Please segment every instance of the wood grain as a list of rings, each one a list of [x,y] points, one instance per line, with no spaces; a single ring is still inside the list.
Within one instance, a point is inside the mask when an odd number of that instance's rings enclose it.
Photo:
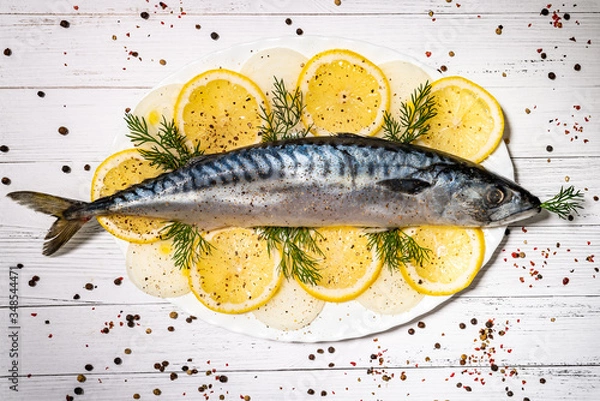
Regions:
[[[597,400],[600,375],[600,350],[595,343],[600,324],[599,250],[600,238],[600,123],[597,113],[600,108],[600,4],[593,0],[553,5],[507,0],[491,2],[427,0],[422,2],[354,1],[318,1],[248,0],[159,3],[146,1],[6,1],[0,7],[0,146],[0,176],[11,181],[0,185],[0,388],[0,400],[90,399],[103,400],[155,399],[300,400],[308,399],[519,400]],[[141,294],[125,276],[124,257],[111,236],[96,225],[87,226],[57,257],[43,258],[39,249],[52,219],[25,209],[7,200],[6,193],[27,188],[87,200],[94,168],[110,153],[114,136],[124,132],[123,113],[161,80],[203,55],[241,43],[272,37],[305,36],[333,36],[365,41],[392,48],[451,75],[461,75],[480,83],[500,101],[506,117],[505,141],[514,162],[517,181],[545,200],[563,185],[574,185],[585,193],[585,210],[569,222],[545,214],[514,226],[469,289],[413,323],[363,338],[331,343],[303,344],[262,340],[197,321],[168,302]],[[18,357],[11,357],[11,268],[19,264]],[[19,363],[18,392],[11,390],[11,363]],[[60,135],[59,127],[68,127],[69,135]]]

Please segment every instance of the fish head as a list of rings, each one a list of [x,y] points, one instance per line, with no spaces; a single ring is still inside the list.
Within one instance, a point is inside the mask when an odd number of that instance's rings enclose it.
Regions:
[[[450,191],[449,198],[444,210],[444,215],[464,223],[460,225],[470,225],[484,227],[493,227],[502,226],[534,216],[541,211],[541,201],[527,190],[510,180],[488,171],[478,165],[464,165],[459,171],[457,175],[452,175],[451,182],[446,183],[454,189]]]

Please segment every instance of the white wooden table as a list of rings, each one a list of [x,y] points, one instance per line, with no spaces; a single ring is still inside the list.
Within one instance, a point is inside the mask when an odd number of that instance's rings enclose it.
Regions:
[[[600,327],[600,62],[600,2],[591,0],[552,4],[544,16],[545,2],[444,0],[413,2],[329,0],[293,1],[165,1],[164,8],[158,1],[37,1],[5,0],[0,7],[0,212],[0,400],[114,400],[147,399],[272,400],[276,399],[421,400],[597,400],[600,396],[600,348],[597,340]],[[507,120],[505,136],[520,183],[544,199],[556,193],[561,185],[574,185],[585,192],[585,210],[571,222],[548,216],[515,226],[471,288],[429,314],[405,326],[364,338],[331,343],[284,343],[258,339],[196,321],[169,303],[142,294],[125,278],[119,286],[113,281],[125,275],[124,257],[109,234],[98,228],[86,228],[58,258],[41,256],[42,241],[51,219],[9,202],[5,193],[28,188],[87,200],[93,169],[109,154],[115,133],[124,131],[123,113],[159,81],[202,55],[243,42],[302,33],[363,40],[401,51],[435,68],[477,81],[501,101]],[[17,315],[9,315],[12,283],[19,289]],[[487,339],[479,337],[487,322],[494,322]],[[137,318],[133,328],[128,327],[128,316]]]

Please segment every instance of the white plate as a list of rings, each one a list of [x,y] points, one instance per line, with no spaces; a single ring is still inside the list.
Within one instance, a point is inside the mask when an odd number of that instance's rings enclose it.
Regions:
[[[309,325],[303,329],[292,331],[283,331],[267,327],[250,313],[238,315],[230,315],[213,312],[205,307],[191,293],[181,297],[168,299],[175,305],[208,323],[251,336],[282,341],[307,342],[332,341],[360,337],[384,331],[409,322],[433,310],[451,297],[425,296],[422,301],[409,311],[398,315],[380,315],[370,311],[355,301],[340,303],[327,303],[319,316]],[[155,89],[172,84],[183,84],[198,74],[210,69],[223,68],[240,71],[245,62],[253,55],[261,51],[276,47],[285,47],[300,52],[309,58],[316,53],[333,48],[345,48],[358,52],[377,64],[398,60],[412,63],[423,69],[432,77],[440,76],[439,72],[413,59],[394,50],[366,43],[338,38],[299,36],[263,40],[233,47],[210,54],[188,65],[159,83]],[[506,146],[502,142],[497,150],[482,163],[488,169],[513,180],[514,173],[512,164]],[[483,229],[486,247],[484,264],[488,262],[503,238],[505,227]],[[121,135],[115,141],[116,148],[131,147],[128,139]],[[120,241],[121,248],[126,250],[126,243]]]

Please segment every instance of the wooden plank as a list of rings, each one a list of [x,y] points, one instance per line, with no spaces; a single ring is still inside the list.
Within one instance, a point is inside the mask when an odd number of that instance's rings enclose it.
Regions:
[[[259,24],[254,16],[232,15],[204,16],[200,19],[183,18],[156,25],[140,24],[139,18],[96,15],[73,16],[69,29],[60,27],[58,17],[0,14],[0,24],[7,28],[0,32],[0,41],[12,51],[12,55],[1,59],[3,73],[0,77],[0,88],[28,87],[35,88],[47,86],[50,81],[52,87],[106,86],[151,87],[171,73],[210,52],[237,44],[271,37],[296,36],[296,29],[301,28],[304,35],[320,35],[335,36],[364,41],[372,37],[372,26],[386,34],[378,37],[377,44],[395,49],[434,67],[446,66],[449,74],[463,75],[488,87],[510,86],[519,88],[550,87],[558,91],[597,85],[600,60],[589,43],[600,42],[599,32],[595,27],[595,14],[581,14],[577,25],[573,23],[561,30],[548,26],[547,21],[535,23],[535,15],[513,15],[509,18],[494,14],[479,18],[475,15],[450,15],[433,20],[426,14],[403,19],[400,25],[397,15],[339,15],[334,33],[328,29],[328,16],[297,16],[293,25],[287,25],[283,16],[261,15]],[[548,57],[542,60],[538,51],[541,47]],[[572,68],[577,62],[583,67],[579,73]],[[548,72],[554,72],[558,79],[548,80]],[[499,24],[503,26],[502,35],[494,33]],[[211,32],[219,33],[219,40],[211,39]],[[199,30],[195,27],[198,23],[204,27]],[[163,46],[174,42],[177,46]],[[160,60],[165,60],[167,65],[161,65]]]
[[[217,369],[217,373],[207,377],[204,372],[189,376],[178,371],[178,378],[172,382],[169,377],[170,372],[150,374],[134,374],[125,378],[109,372],[86,374],[87,380],[82,384],[77,382],[75,374],[68,375],[36,376],[21,380],[18,394],[11,394],[11,401],[23,401],[37,399],[64,399],[66,395],[75,396],[74,389],[78,387],[84,390],[82,398],[106,401],[117,399],[133,399],[134,394],[140,395],[140,399],[169,399],[238,400],[248,396],[250,400],[267,400],[271,399],[292,400],[301,399],[384,400],[405,397],[412,400],[478,400],[503,401],[507,399],[521,400],[525,399],[555,401],[570,399],[593,401],[597,398],[596,382],[600,379],[600,367],[571,367],[560,367],[518,368],[519,375],[506,378],[497,373],[489,377],[487,370],[477,374],[461,373],[460,369],[440,369],[423,367],[416,369],[381,369],[370,375],[363,369],[340,370],[336,369],[309,371],[266,371],[232,372]],[[223,384],[215,378],[223,374],[228,380]],[[205,385],[212,387],[199,392],[198,388]],[[155,396],[154,389],[160,389],[160,397]],[[484,385],[480,384],[481,379],[486,380]]]
[[[114,304],[153,304],[161,301],[144,294],[133,286],[126,276],[124,256],[110,235],[96,228],[74,238],[63,254],[55,257],[45,257],[41,255],[42,238],[46,229],[17,228],[20,234],[15,235],[16,228],[6,227],[0,229],[0,240],[11,253],[2,257],[4,262],[0,269],[2,275],[7,276],[9,267],[22,263],[20,295],[22,305],[87,305],[91,303]],[[464,296],[480,298],[499,297],[579,296],[583,295],[600,296],[600,277],[597,250],[600,234],[596,226],[548,227],[528,226],[525,233],[520,227],[514,228],[476,279]],[[33,288],[26,284],[35,274],[41,279]],[[0,301],[7,302],[8,291],[0,291]],[[124,276],[122,285],[116,287],[113,280]],[[92,292],[84,289],[88,282],[96,286]],[[0,290],[4,290],[5,282],[0,284]],[[79,295],[79,300],[74,300],[75,293]]]
[[[1,89],[0,106],[6,113],[3,130],[0,134],[0,144],[8,146],[9,151],[0,154],[0,163],[14,162],[70,161],[98,162],[111,152],[112,143],[117,134],[125,135],[127,129],[123,119],[126,108],[133,108],[149,90],[145,89],[98,88],[73,89],[69,88],[48,89],[43,87],[34,89]],[[553,88],[539,88],[528,90],[527,96],[514,96],[521,89],[509,86],[502,88],[494,88],[493,93],[498,99],[504,110],[506,121],[505,137],[512,157],[517,158],[529,157],[554,159],[569,156],[583,157],[600,155],[600,144],[593,133],[600,131],[600,120],[591,118],[592,110],[600,109],[600,87],[572,88],[561,92],[561,102],[541,103],[545,99],[558,96]],[[58,129],[63,126],[70,130],[67,136],[59,134]],[[38,89],[44,91],[45,95],[42,99],[37,94]],[[19,107],[25,102],[32,104],[31,108]]]
[[[225,2],[164,2],[162,7],[158,2],[123,3],[116,0],[105,1],[101,4],[90,0],[51,2],[43,2],[37,7],[30,3],[21,3],[17,0],[7,0],[3,6],[2,13],[19,14],[70,16],[93,14],[102,14],[115,15],[148,12],[151,18],[163,18],[172,14],[180,15],[182,11],[187,15],[219,15],[234,12],[238,14],[281,14],[285,15],[302,14],[318,15],[323,14],[377,14],[381,13],[401,15],[410,14],[422,14],[432,10],[436,13],[461,14],[491,14],[504,13],[515,8],[515,2],[510,0],[496,1],[490,4],[455,2],[450,1],[442,2],[431,0],[417,2],[371,2],[367,0],[358,0],[352,1],[342,0],[338,3],[333,0],[324,1],[312,0],[300,2],[286,1],[267,1],[237,0]],[[550,7],[549,11],[570,12],[574,17],[582,13],[598,12],[600,8],[596,0],[585,0],[572,4],[556,4]],[[525,13],[539,16],[541,10],[546,4],[525,3],[520,4],[515,14]]]
[[[564,296],[559,299],[555,297],[534,297],[524,302],[519,298],[501,297],[482,299],[460,297],[445,304],[433,313],[421,317],[415,322],[361,339],[353,339],[335,343],[286,343],[254,338],[195,320],[187,322],[188,314],[169,304],[49,306],[21,307],[20,356],[23,374],[44,375],[82,372],[83,367],[90,362],[95,368],[95,372],[117,370],[122,373],[154,372],[154,362],[168,360],[170,369],[178,370],[190,365],[202,371],[213,367],[236,371],[250,370],[325,369],[332,361],[338,369],[365,368],[379,364],[370,355],[381,353],[385,366],[400,368],[422,367],[490,368],[492,363],[501,366],[558,366],[565,365],[598,366],[600,349],[590,346],[600,325],[597,297]],[[72,350],[72,356],[61,366],[56,366],[54,359],[39,359],[40,346],[49,354],[66,355]],[[139,317],[133,328],[127,326],[129,314]],[[114,357],[121,357],[125,363],[118,367],[113,363]],[[564,347],[564,335],[569,335],[569,347]],[[489,338],[480,339],[482,330],[489,334]],[[172,311],[179,312],[176,320],[170,317]],[[465,364],[461,364],[462,354],[468,355]],[[131,355],[124,354],[125,347],[132,350]],[[330,346],[335,348],[334,354],[327,351]],[[486,331],[488,320],[494,324]],[[194,357],[193,363],[189,365],[188,357]],[[322,355],[317,349],[326,350]],[[370,322],[355,322],[362,325]]]

